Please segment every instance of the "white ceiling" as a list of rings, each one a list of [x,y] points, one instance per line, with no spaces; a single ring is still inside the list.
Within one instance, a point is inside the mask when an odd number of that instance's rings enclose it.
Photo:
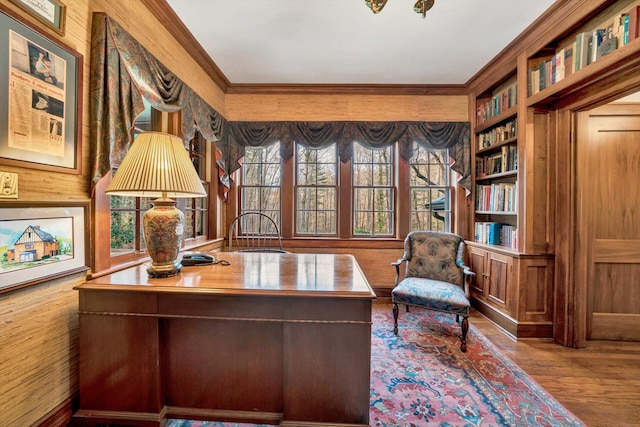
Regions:
[[[232,84],[458,84],[464,84],[550,6],[555,0],[437,0],[425,19],[413,11],[414,0],[390,0],[378,15],[365,6],[365,0],[166,0]]]

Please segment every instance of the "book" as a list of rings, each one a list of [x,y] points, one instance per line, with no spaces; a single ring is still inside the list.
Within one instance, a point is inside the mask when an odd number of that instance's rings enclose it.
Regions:
[[[609,54],[618,48],[618,40],[615,36],[604,41],[598,46],[597,51],[596,59],[599,59]]]
[[[571,75],[575,70],[574,56],[575,42],[564,49],[564,76],[567,77]]]
[[[589,32],[584,32],[576,35],[575,66],[575,72],[585,67],[589,62],[589,39],[593,37]]]
[[[590,52],[591,59],[590,63],[595,61],[598,59],[597,54],[598,49],[605,39],[606,41],[607,29],[602,28],[593,30],[592,42]]]
[[[634,6],[628,13],[629,18],[628,33],[628,40],[629,42],[639,37],[640,37],[640,6]]]
[[[622,39],[622,45],[624,45],[628,44],[629,40],[629,15],[627,14],[623,16],[623,20]]]
[[[499,245],[501,242],[501,230],[502,224],[498,223],[488,223],[488,231],[487,242],[488,244]]]

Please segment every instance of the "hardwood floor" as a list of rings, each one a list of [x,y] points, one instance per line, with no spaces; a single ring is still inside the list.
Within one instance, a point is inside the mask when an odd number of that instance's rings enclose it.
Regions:
[[[493,323],[475,311],[470,318],[470,323],[490,340],[569,410],[577,416],[589,427],[621,427],[640,426],[640,342],[589,341],[587,347],[582,349],[573,349],[564,347],[556,343],[551,339],[521,339],[516,342]]]

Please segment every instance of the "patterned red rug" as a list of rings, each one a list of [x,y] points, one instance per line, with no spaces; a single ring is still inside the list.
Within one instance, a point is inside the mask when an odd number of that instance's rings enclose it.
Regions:
[[[413,427],[435,425],[443,427],[466,426],[584,426],[582,422],[560,404],[519,367],[504,355],[485,337],[471,325],[468,336],[466,354],[459,350],[459,329],[454,321],[454,316],[414,309],[408,314],[401,308],[399,325],[400,331],[397,337],[393,334],[393,321],[390,304],[375,304],[373,312],[371,378],[370,425],[384,427]],[[171,420],[168,427],[270,427],[264,425],[178,420]]]

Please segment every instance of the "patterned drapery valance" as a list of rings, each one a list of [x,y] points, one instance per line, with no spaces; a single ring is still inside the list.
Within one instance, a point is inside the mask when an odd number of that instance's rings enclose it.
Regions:
[[[294,151],[294,141],[311,148],[323,148],[337,142],[340,159],[344,162],[351,160],[354,141],[368,148],[379,149],[398,143],[401,157],[408,162],[413,154],[413,143],[416,142],[425,149],[449,149],[450,156],[455,162],[451,167],[462,176],[459,182],[465,189],[470,190],[471,181],[470,146],[470,127],[468,122],[377,122],[333,121],[331,122],[228,122],[227,134],[223,135],[231,148],[224,153],[226,170],[232,172],[239,168],[239,160],[244,154],[244,147],[257,147],[280,142],[280,155],[285,160],[292,158]]]
[[[92,187],[122,159],[131,141],[131,130],[137,116],[144,111],[143,97],[157,110],[171,112],[182,110],[182,131],[184,140],[191,140],[198,129],[206,140],[216,141],[216,160],[220,170],[220,181],[227,190],[231,183],[229,176],[240,167],[239,161],[244,155],[245,147],[265,146],[280,141],[282,158],[287,160],[293,157],[294,141],[312,148],[321,148],[337,142],[341,161],[350,161],[354,141],[374,150],[399,142],[401,158],[410,160],[414,141],[426,149],[449,149],[454,163],[452,168],[461,174],[460,184],[469,191],[471,182],[470,129],[468,122],[363,122],[347,121],[319,122],[229,122],[155,58],[116,22],[104,13],[93,13],[90,80],[90,107]]]

